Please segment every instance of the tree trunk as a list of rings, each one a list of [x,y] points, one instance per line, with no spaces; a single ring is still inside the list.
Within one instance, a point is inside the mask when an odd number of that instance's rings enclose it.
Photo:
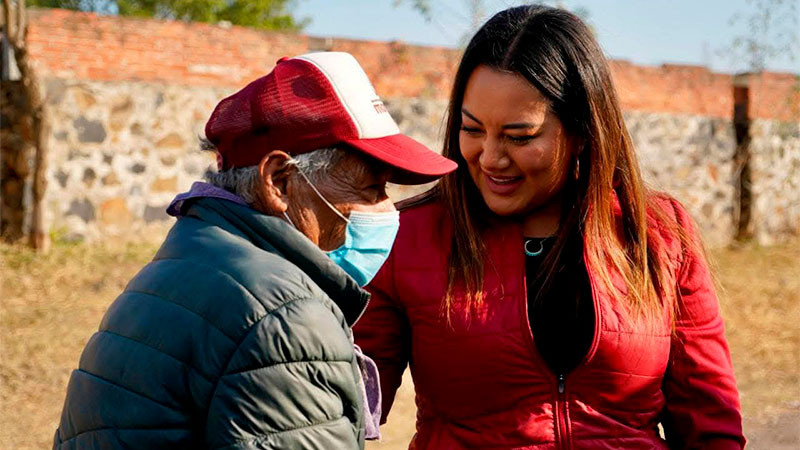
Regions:
[[[33,174],[31,216],[29,235],[29,245],[39,251],[48,251],[50,242],[44,228],[43,213],[43,200],[46,188],[46,162],[48,151],[49,128],[44,99],[38,78],[30,61],[27,49],[27,13],[24,0],[19,0],[12,6],[11,0],[3,0],[3,24],[6,28],[8,40],[13,50],[20,76],[22,91],[26,101],[25,115],[30,116],[34,151],[34,163]]]
[[[48,152],[49,125],[45,109],[45,105],[39,81],[29,61],[27,48],[14,45],[14,51],[24,91],[27,97],[28,111],[32,120],[33,141],[35,150],[32,189],[32,209],[29,236],[29,245],[37,250],[48,251],[50,242],[44,228],[43,217],[43,200],[46,188],[46,164]]]
[[[36,141],[34,159],[34,167],[32,187],[32,194],[33,200],[29,236],[29,245],[35,249],[46,253],[50,246],[49,235],[45,229],[43,215],[43,201],[47,186],[46,174],[48,149],[49,125],[44,107],[40,99],[40,103],[33,113],[33,128]],[[33,89],[40,92],[38,83],[34,79]]]

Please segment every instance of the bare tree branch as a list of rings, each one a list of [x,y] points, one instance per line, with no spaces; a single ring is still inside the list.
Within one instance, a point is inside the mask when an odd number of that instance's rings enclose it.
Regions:
[[[16,24],[16,37],[17,45],[21,47],[25,45],[25,40],[27,32],[26,17],[26,7],[25,0],[17,0],[16,13],[17,13]]]
[[[5,33],[7,37],[11,40],[15,34],[13,19],[11,15],[11,0],[3,0],[3,15],[4,23],[6,26]]]

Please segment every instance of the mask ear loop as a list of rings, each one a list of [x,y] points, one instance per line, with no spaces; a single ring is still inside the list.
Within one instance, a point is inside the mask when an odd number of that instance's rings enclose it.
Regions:
[[[297,164],[299,162],[295,159],[291,159],[287,161],[287,163],[296,167],[298,172],[305,180],[312,189],[325,204],[329,207],[341,218],[346,222],[350,224],[350,220],[346,217],[334,206],[326,199],[314,185],[303,171],[299,167]]]
[[[296,229],[297,229],[296,225],[293,222],[286,211],[283,212],[283,217],[290,225]],[[290,158],[286,163],[286,164],[291,166],[292,165],[296,166],[297,164],[297,160],[292,158]]]
[[[286,211],[283,212],[283,218],[284,216],[285,220],[289,222],[292,227],[297,228],[293,222],[290,218]]]

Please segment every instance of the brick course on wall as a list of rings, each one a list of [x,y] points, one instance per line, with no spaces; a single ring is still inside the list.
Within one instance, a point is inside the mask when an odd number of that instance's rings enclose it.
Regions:
[[[257,30],[243,27],[221,27],[216,25],[118,17],[58,10],[32,10],[29,46],[38,68],[44,76],[95,81],[139,81],[192,86],[216,86],[239,87],[269,72],[280,57],[305,53],[314,50],[334,49],[353,53],[362,64],[379,92],[387,97],[428,95],[436,97],[445,95],[449,88],[449,76],[458,61],[459,53],[453,49],[409,46],[404,44],[337,39],[329,41],[298,34],[287,34]]]
[[[315,38],[304,35],[270,32],[235,26],[225,27],[209,24],[116,17],[51,9],[31,11],[30,52],[44,76],[95,81],[140,81],[193,86],[216,86],[239,87],[267,73],[281,56],[300,54],[314,50],[337,50],[350,52],[359,60],[380,94],[385,97],[424,97],[442,99],[448,98],[452,76],[461,52],[450,48],[414,46],[405,44],[332,38]],[[731,75],[710,72],[699,66],[665,65],[658,67],[637,66],[625,61],[614,60],[610,63],[623,109],[665,113],[677,113],[730,118],[733,108]],[[796,105],[800,104],[796,75],[766,73],[755,78],[753,118],[796,120]]]
[[[348,51],[357,57],[402,130],[437,150],[441,147],[442,127],[451,80],[460,57],[459,50],[382,42],[313,37],[203,24],[114,17],[57,10],[33,10],[31,15],[30,52],[44,85],[51,121],[51,157],[48,171],[47,218],[52,227],[78,239],[134,234],[156,236],[172,222],[162,211],[174,193],[187,189],[214,161],[197,150],[197,139],[216,101],[269,71],[279,57],[317,50]],[[734,107],[734,77],[693,66],[667,65],[657,67],[637,66],[625,61],[611,61],[611,70],[647,183],[674,195],[688,206],[712,246],[730,242],[736,231],[737,186],[736,141],[732,119]],[[750,118],[754,119],[753,156],[754,236],[766,244],[800,232],[800,141],[797,113],[797,75],[764,73],[747,77]],[[418,192],[419,188],[394,188],[397,198]]]

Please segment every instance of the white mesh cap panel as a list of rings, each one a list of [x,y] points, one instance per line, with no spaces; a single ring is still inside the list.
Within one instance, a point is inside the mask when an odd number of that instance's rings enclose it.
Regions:
[[[303,55],[296,57],[313,64],[328,78],[343,104],[345,108],[351,116],[358,130],[359,138],[364,139],[378,138],[398,134],[400,130],[377,95],[366,74],[353,56],[344,52],[318,52]]]

